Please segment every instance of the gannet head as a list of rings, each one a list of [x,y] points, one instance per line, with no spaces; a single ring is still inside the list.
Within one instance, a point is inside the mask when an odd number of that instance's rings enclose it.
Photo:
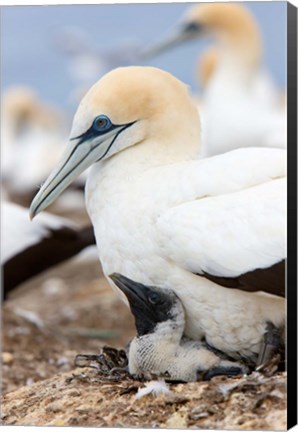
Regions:
[[[4,94],[1,106],[1,112],[4,122],[9,122],[13,129],[16,136],[17,136],[28,129],[36,126],[42,128],[47,129],[56,128],[61,120],[60,115],[54,108],[40,101],[37,94],[30,87],[20,86],[13,86],[7,90]]]
[[[207,36],[212,36],[216,38],[222,48],[227,49],[244,46],[248,52],[242,54],[249,57],[253,55],[255,59],[259,59],[261,47],[261,43],[259,29],[252,14],[243,5],[232,3],[207,3],[193,6],[188,10],[182,20],[181,24],[174,30],[172,34],[160,42],[144,51],[144,56],[149,58],[169,49],[174,47],[183,42]]]
[[[69,144],[58,167],[52,172],[32,202],[30,212],[32,217],[50,205],[74,179],[92,164],[107,159],[129,147],[157,141],[160,145],[172,147],[174,141],[178,144],[181,152],[187,153],[195,145],[196,152],[199,142],[199,122],[197,109],[189,94],[186,86],[167,72],[151,67],[129,67],[116,69],[106,75],[91,88],[80,104],[74,118]]]
[[[129,302],[130,308],[134,316],[138,337],[154,333],[156,337],[172,337],[176,340],[181,338],[184,330],[184,311],[181,302],[173,291],[169,289],[150,286],[150,287],[134,281],[119,274],[115,273],[109,276],[117,286],[126,296]]]

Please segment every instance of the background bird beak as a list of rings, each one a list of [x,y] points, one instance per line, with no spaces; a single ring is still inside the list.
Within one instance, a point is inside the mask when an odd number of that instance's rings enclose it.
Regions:
[[[117,126],[114,130],[100,137],[84,140],[78,138],[74,140],[70,140],[68,146],[61,159],[60,163],[56,169],[54,169],[33,200],[30,209],[30,217],[31,219],[54,202],[63,191],[84,171],[94,163],[102,159],[106,155],[114,141],[115,137],[123,128]]]
[[[198,36],[202,29],[202,26],[196,23],[190,22],[186,22],[188,23],[183,24],[172,31],[172,33],[154,45],[150,46],[146,49],[141,52],[140,55],[143,60],[146,60],[154,57],[162,53],[171,49],[184,42],[189,40],[194,39]]]

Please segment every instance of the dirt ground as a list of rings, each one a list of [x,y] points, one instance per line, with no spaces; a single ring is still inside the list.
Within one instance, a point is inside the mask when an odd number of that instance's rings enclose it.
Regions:
[[[252,429],[279,430],[286,428],[286,373],[277,373],[270,378],[256,372],[247,377],[237,378],[215,377],[209,382],[169,385],[170,392],[158,396],[150,394],[137,400],[136,395],[139,388],[143,388],[146,384],[126,377],[113,381],[94,369],[74,367],[74,357],[80,353],[98,353],[103,344],[119,348],[124,347],[135,334],[133,320],[129,310],[116,296],[103,278],[96,252],[90,248],[80,257],[54,268],[22,286],[11,295],[2,310],[3,333],[2,356],[2,399],[1,418],[4,425],[35,425],[155,427],[182,428]]]
[[[111,289],[103,277],[96,252],[93,248],[83,253],[84,258],[75,258],[47,272],[24,284],[13,293],[3,307],[3,341],[2,352],[11,354],[12,358],[3,361],[3,392],[7,393],[25,385],[30,385],[38,381],[52,377],[54,373],[69,371],[74,367],[74,358],[77,353],[96,353],[103,344],[119,347],[123,347],[135,334],[133,320],[129,310]]]

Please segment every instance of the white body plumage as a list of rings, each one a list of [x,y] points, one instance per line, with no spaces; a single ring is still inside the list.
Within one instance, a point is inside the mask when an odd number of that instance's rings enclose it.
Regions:
[[[230,271],[240,274],[260,267],[267,267],[284,256],[285,252],[284,226],[285,222],[285,179],[271,180],[271,176],[283,177],[285,167],[281,150],[243,149],[206,160],[180,163],[166,166],[152,166],[152,161],[138,159],[138,148],[132,148],[127,152],[121,153],[111,160],[95,165],[91,171],[86,190],[87,206],[95,231],[100,259],[106,275],[119,272],[141,283],[172,287],[182,301],[186,311],[186,333],[189,337],[197,339],[205,335],[209,343],[217,348],[236,356],[236,352],[250,356],[251,352],[257,352],[268,319],[278,326],[284,321],[284,299],[260,293],[249,293],[238,290],[221,287],[206,279],[193,274],[203,270],[223,274]],[[251,211],[247,217],[247,208]]]
[[[274,288],[270,282],[266,292],[283,295],[284,284],[282,267],[285,256],[285,243],[286,151],[281,149],[259,148],[244,148],[209,158],[198,160],[200,130],[197,110],[184,85],[166,72],[153,68],[132,67],[117,69],[108,74],[92,87],[81,103],[75,116],[69,144],[60,163],[45,183],[31,205],[31,216],[35,215],[44,209],[83,171],[92,164],[86,187],[86,205],[94,227],[100,257],[105,275],[119,273],[143,284],[171,288],[181,300],[186,312],[186,334],[194,340],[204,336],[211,345],[235,357],[256,355],[268,320],[278,327],[284,323],[284,299],[268,294],[247,291],[263,290],[261,285],[253,286],[249,283],[240,290],[241,284],[231,289],[214,282],[215,277],[240,279],[260,269],[271,276],[279,266],[279,284]],[[209,272],[213,282],[207,278]]]

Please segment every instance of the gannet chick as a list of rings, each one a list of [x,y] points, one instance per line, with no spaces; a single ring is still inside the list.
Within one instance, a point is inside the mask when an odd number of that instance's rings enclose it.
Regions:
[[[185,314],[181,302],[172,290],[143,285],[118,274],[114,274],[109,277],[126,296],[135,319],[137,335],[131,342],[129,346],[128,363],[129,372],[136,377],[143,377],[150,379],[157,377],[163,377],[173,381],[195,381],[202,377],[204,372],[208,372],[209,379],[216,374],[233,376],[245,373],[249,370],[239,363],[221,359],[213,352],[207,349],[205,343],[188,340],[183,337],[185,322]]]
[[[2,217],[1,262],[3,278],[3,298],[6,299],[9,292],[25,281],[50,268],[76,255],[88,246],[95,244],[95,241],[92,226],[80,227],[68,220],[49,213],[44,213],[41,219],[36,221],[36,223],[30,223],[27,209],[21,206],[8,202],[2,202]]]
[[[215,48],[218,53],[217,64],[203,94],[202,129],[202,156],[208,156],[222,153],[236,148],[260,146],[286,148],[286,110],[280,106],[280,92],[275,86],[272,79],[262,66],[262,39],[259,27],[253,15],[242,4],[212,3],[194,5],[188,10],[176,32],[167,39],[148,49],[145,55],[151,57],[176,45],[190,40],[211,37],[215,39]]]
[[[103,77],[87,93],[76,112],[68,146],[59,165],[48,178],[31,204],[30,212],[33,217],[51,204],[80,173],[92,165],[86,187],[86,204],[95,232],[99,255],[105,276],[117,272],[145,285],[171,287],[182,302],[186,315],[185,335],[197,341],[204,337],[209,344],[235,358],[247,357],[257,360],[267,321],[279,327],[285,320],[285,290],[286,152],[281,149],[259,148],[244,148],[206,159],[198,159],[200,132],[200,126],[197,109],[185,85],[167,72],[151,67],[129,67],[116,69]],[[109,278],[110,286],[120,291]]]

